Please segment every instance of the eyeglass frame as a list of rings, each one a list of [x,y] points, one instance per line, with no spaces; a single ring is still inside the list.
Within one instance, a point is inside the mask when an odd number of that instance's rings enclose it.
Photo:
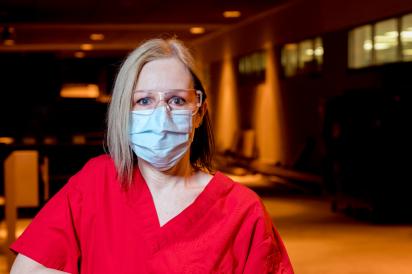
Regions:
[[[159,101],[153,109],[153,110],[158,107],[162,100],[165,104],[168,111],[173,111],[168,103],[165,102],[163,94],[164,94],[168,92],[179,91],[194,91],[196,92],[196,96],[199,96],[199,102],[196,103],[196,111],[192,112],[192,116],[196,115],[203,103],[203,92],[202,90],[191,88],[193,89],[171,89],[157,90],[153,89],[143,90],[137,90],[133,91],[133,95],[138,92],[155,92],[159,94]],[[133,98],[132,102],[135,103]]]

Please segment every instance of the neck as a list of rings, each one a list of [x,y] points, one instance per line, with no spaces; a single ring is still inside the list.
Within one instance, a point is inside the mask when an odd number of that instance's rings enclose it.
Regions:
[[[150,189],[157,190],[168,189],[176,187],[183,184],[188,184],[190,178],[194,173],[189,159],[190,155],[188,152],[178,163],[178,164],[169,170],[165,171],[160,171],[158,170],[147,162],[141,159],[138,160],[138,165],[141,173]]]

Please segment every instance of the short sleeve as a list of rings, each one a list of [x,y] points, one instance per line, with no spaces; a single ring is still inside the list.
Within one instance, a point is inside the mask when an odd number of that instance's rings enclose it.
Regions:
[[[257,222],[251,244],[244,271],[244,273],[258,273],[289,274],[293,274],[294,272],[285,247],[281,238],[275,227],[274,227],[270,218],[266,211],[265,212],[264,219]]]
[[[75,274],[78,274],[78,264],[80,256],[80,250],[76,230],[76,223],[80,217],[81,202],[82,198],[80,193],[74,186],[74,177],[72,177],[66,185],[43,207],[20,237],[11,245],[10,249],[15,252],[20,253],[32,259],[46,267]]]

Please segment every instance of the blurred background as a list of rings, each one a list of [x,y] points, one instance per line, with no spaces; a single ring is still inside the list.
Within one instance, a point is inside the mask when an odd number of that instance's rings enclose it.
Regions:
[[[412,183],[409,172],[412,133],[407,128],[412,116],[412,2],[403,0],[337,0],[333,1],[319,0],[214,0],[199,2],[184,0],[59,0],[0,0],[0,214],[2,221],[0,228],[0,273],[6,273],[12,257],[7,247],[29,222],[39,209],[52,196],[92,157],[104,153],[105,115],[116,73],[127,54],[144,40],[157,37],[176,37],[186,42],[193,52],[207,93],[216,141],[215,167],[260,194],[284,240],[297,273],[412,273]]]

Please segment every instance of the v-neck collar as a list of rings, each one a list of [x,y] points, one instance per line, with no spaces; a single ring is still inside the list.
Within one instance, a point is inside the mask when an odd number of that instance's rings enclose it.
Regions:
[[[146,238],[153,252],[157,252],[164,244],[175,239],[184,233],[185,230],[202,217],[211,206],[231,188],[233,183],[225,177],[222,173],[218,172],[212,177],[201,193],[197,196],[193,202],[162,226],[159,225],[159,220],[153,198],[148,187],[146,182],[138,168],[136,168],[134,174],[134,179],[133,184],[127,192],[127,202],[136,215],[136,221],[132,223],[138,226],[140,230],[143,230],[144,235],[141,236]]]

